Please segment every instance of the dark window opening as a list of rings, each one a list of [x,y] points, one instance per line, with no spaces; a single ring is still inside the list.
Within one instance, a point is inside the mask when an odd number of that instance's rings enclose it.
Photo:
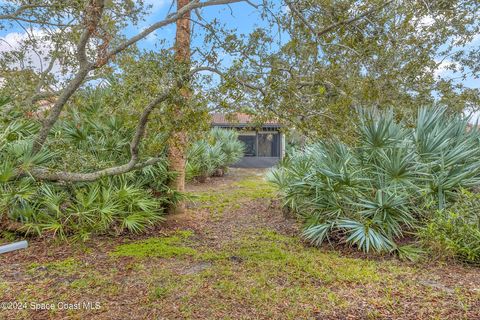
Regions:
[[[280,157],[280,135],[277,133],[258,133],[258,157]]]
[[[256,136],[254,135],[239,135],[239,140],[243,142],[245,145],[245,156],[256,156]]]

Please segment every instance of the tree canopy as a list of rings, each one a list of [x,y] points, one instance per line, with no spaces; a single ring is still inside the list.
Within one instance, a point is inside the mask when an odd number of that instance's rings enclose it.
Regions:
[[[275,39],[267,29],[260,29],[251,34],[246,44],[237,39],[239,51],[244,51],[231,69],[232,79],[241,78],[255,84],[248,93],[240,92],[246,86],[236,87],[227,83],[223,89],[248,109],[267,117],[277,117],[313,135],[351,134],[351,119],[355,119],[355,107],[395,108],[398,116],[407,118],[415,114],[419,107],[437,104],[447,106],[452,112],[477,111],[479,106],[479,90],[464,85],[461,80],[478,77],[479,65],[479,26],[480,4],[476,1],[328,1],[316,0],[294,1],[286,0],[283,9],[277,12],[270,25],[280,25],[282,31]],[[265,44],[276,43],[275,50],[266,49]]]

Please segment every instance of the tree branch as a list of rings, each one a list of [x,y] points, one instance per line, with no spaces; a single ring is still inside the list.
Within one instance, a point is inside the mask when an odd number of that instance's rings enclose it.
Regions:
[[[242,85],[247,88],[258,91],[264,96],[266,96],[266,93],[261,86],[254,85],[239,78],[234,76],[231,76],[236,82]],[[204,66],[205,67],[199,67],[191,70],[192,75],[199,72],[204,71],[208,71],[216,74],[224,78],[228,77],[225,73],[218,69],[217,68]]]
[[[97,180],[103,177],[117,175],[140,169],[154,164],[159,162],[163,160],[164,158],[155,157],[157,158],[151,158],[143,162],[139,163],[135,162],[135,163],[130,162],[126,164],[105,169],[94,172],[88,173],[83,173],[62,171],[52,172],[50,170],[42,168],[35,168],[30,170],[29,173],[35,178],[39,180],[57,181],[72,182],[92,182]]]
[[[96,67],[100,67],[107,63],[110,59],[120,52],[124,50],[128,47],[144,38],[156,30],[174,22],[184,15],[186,13],[192,10],[210,6],[220,5],[247,1],[245,0],[212,0],[204,2],[200,2],[199,0],[194,0],[176,12],[170,15],[165,19],[161,21],[157,22],[153,24],[136,35],[132,37],[123,43],[114,48],[106,54],[105,58],[100,61],[96,65]]]
[[[45,92],[41,92],[41,90],[45,83],[45,79],[47,75],[51,72],[57,59],[56,57],[52,57],[46,69],[40,73],[39,78],[39,80],[37,86],[36,86],[34,95],[32,95],[28,101],[28,104],[31,105],[37,101],[47,97],[53,96],[54,94],[55,93]]]
[[[44,20],[45,21],[32,19],[30,18],[22,17],[21,14],[28,10],[33,9],[37,9],[42,8],[46,9],[54,7],[53,5],[44,5],[40,4],[36,5],[30,4],[28,5],[24,5],[20,6],[17,10],[13,12],[8,14],[4,14],[0,15],[0,20],[12,20],[35,24],[46,25],[56,27],[68,27],[70,24],[52,22]]]
[[[288,0],[284,0],[290,9],[302,22],[317,38],[331,31],[336,28],[344,25],[348,25],[359,20],[360,20],[369,15],[384,8],[394,2],[396,0],[390,0],[386,2],[379,6],[376,6],[370,9],[359,15],[346,20],[336,22],[328,26],[317,32],[314,28],[303,15],[296,7],[295,5]]]
[[[125,164],[104,169],[88,173],[83,173],[63,171],[58,171],[52,172],[48,169],[42,168],[33,168],[28,171],[29,174],[36,179],[54,181],[81,182],[89,182],[97,180],[102,177],[122,174],[154,164],[162,160],[162,158],[152,158],[142,163],[138,163],[139,157],[139,149],[140,143],[145,133],[146,126],[151,113],[159,104],[167,99],[171,92],[171,88],[167,88],[146,106],[138,122],[134,136],[130,144],[131,157],[129,162]],[[22,173],[21,175],[26,175],[26,173]]]
[[[286,3],[288,7],[302,22],[312,33],[312,34],[316,34],[315,28],[310,24],[299,10],[297,10],[296,6],[292,4],[289,0],[285,0]]]
[[[78,44],[77,45],[77,56],[79,63],[79,69],[76,75],[62,92],[52,108],[48,116],[44,121],[42,127],[34,141],[32,150],[33,154],[38,153],[42,148],[47,138],[49,133],[59,117],[64,106],[68,100],[80,86],[85,78],[91,70],[93,65],[88,62],[86,55],[86,46],[90,38],[96,29],[103,13],[104,4],[104,0],[90,0],[90,3],[86,11],[88,16],[85,19],[85,29],[81,36]]]
[[[96,30],[101,17],[103,13],[104,4],[104,0],[90,0],[90,4],[86,11],[88,12],[84,22],[85,28],[77,45],[77,57],[80,65],[80,69],[64,90],[56,101],[44,123],[37,137],[34,141],[33,150],[34,155],[40,151],[47,138],[49,133],[56,122],[64,106],[68,100],[80,86],[90,71],[106,64],[114,56],[145,37],[152,32],[157,29],[174,22],[187,12],[193,9],[230,3],[241,2],[246,0],[213,0],[202,2],[195,0],[175,13],[171,15],[166,19],[153,24],[142,32],[131,38],[110,51],[96,63],[89,63],[86,54],[86,46],[90,38]]]
[[[340,26],[347,25],[362,19],[363,18],[369,15],[386,7],[395,1],[396,0],[390,0],[379,6],[374,7],[359,15],[346,20],[340,21],[330,25],[326,27],[318,32],[316,32],[317,37],[319,37],[323,35]]]
[[[17,19],[21,13],[22,14],[25,11],[30,10],[28,9],[47,8],[52,7],[51,5],[33,4],[27,4],[21,6],[14,12],[8,14],[4,14],[0,15],[0,20],[7,19]]]

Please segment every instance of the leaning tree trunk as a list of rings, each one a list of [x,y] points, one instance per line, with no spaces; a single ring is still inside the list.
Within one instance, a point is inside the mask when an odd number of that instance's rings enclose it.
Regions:
[[[170,166],[170,170],[177,173],[176,177],[171,182],[170,186],[177,191],[183,192],[185,185],[185,170],[186,156],[187,134],[181,124],[178,131],[173,132],[168,142],[168,158]],[[190,62],[190,39],[191,35],[190,28],[190,12],[187,12],[176,22],[175,59],[179,66],[188,73]],[[184,102],[175,106],[174,111],[174,123],[181,123],[184,106],[186,102],[190,98],[191,94],[188,82],[181,85],[180,93],[184,99],[178,99]],[[181,202],[169,210],[173,213],[183,213],[185,209],[185,203]],[[177,0],[177,10],[179,10],[190,2],[190,0]]]

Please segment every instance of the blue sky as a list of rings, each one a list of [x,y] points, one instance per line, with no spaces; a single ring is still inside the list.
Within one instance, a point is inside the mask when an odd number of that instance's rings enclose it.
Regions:
[[[215,18],[224,23],[227,23],[229,28],[237,29],[239,33],[247,33],[261,22],[258,12],[251,6],[245,3],[232,3],[234,4],[202,8],[201,13],[201,17],[207,21],[211,21]],[[145,1],[154,7],[152,9],[153,12],[144,23],[143,21],[139,26],[141,30],[154,22],[165,18],[171,6],[171,1],[165,0],[156,1],[154,0]],[[154,49],[153,45],[157,39],[162,39],[173,40],[175,33],[175,25],[171,24],[157,31],[147,39],[141,42],[140,47],[147,49]],[[134,35],[138,28],[129,28],[126,35]],[[201,45],[201,39],[195,37],[192,43],[194,46]],[[192,19],[199,20],[195,13],[192,13]],[[193,24],[195,29],[201,29],[198,25]],[[175,6],[171,9],[175,11]]]

